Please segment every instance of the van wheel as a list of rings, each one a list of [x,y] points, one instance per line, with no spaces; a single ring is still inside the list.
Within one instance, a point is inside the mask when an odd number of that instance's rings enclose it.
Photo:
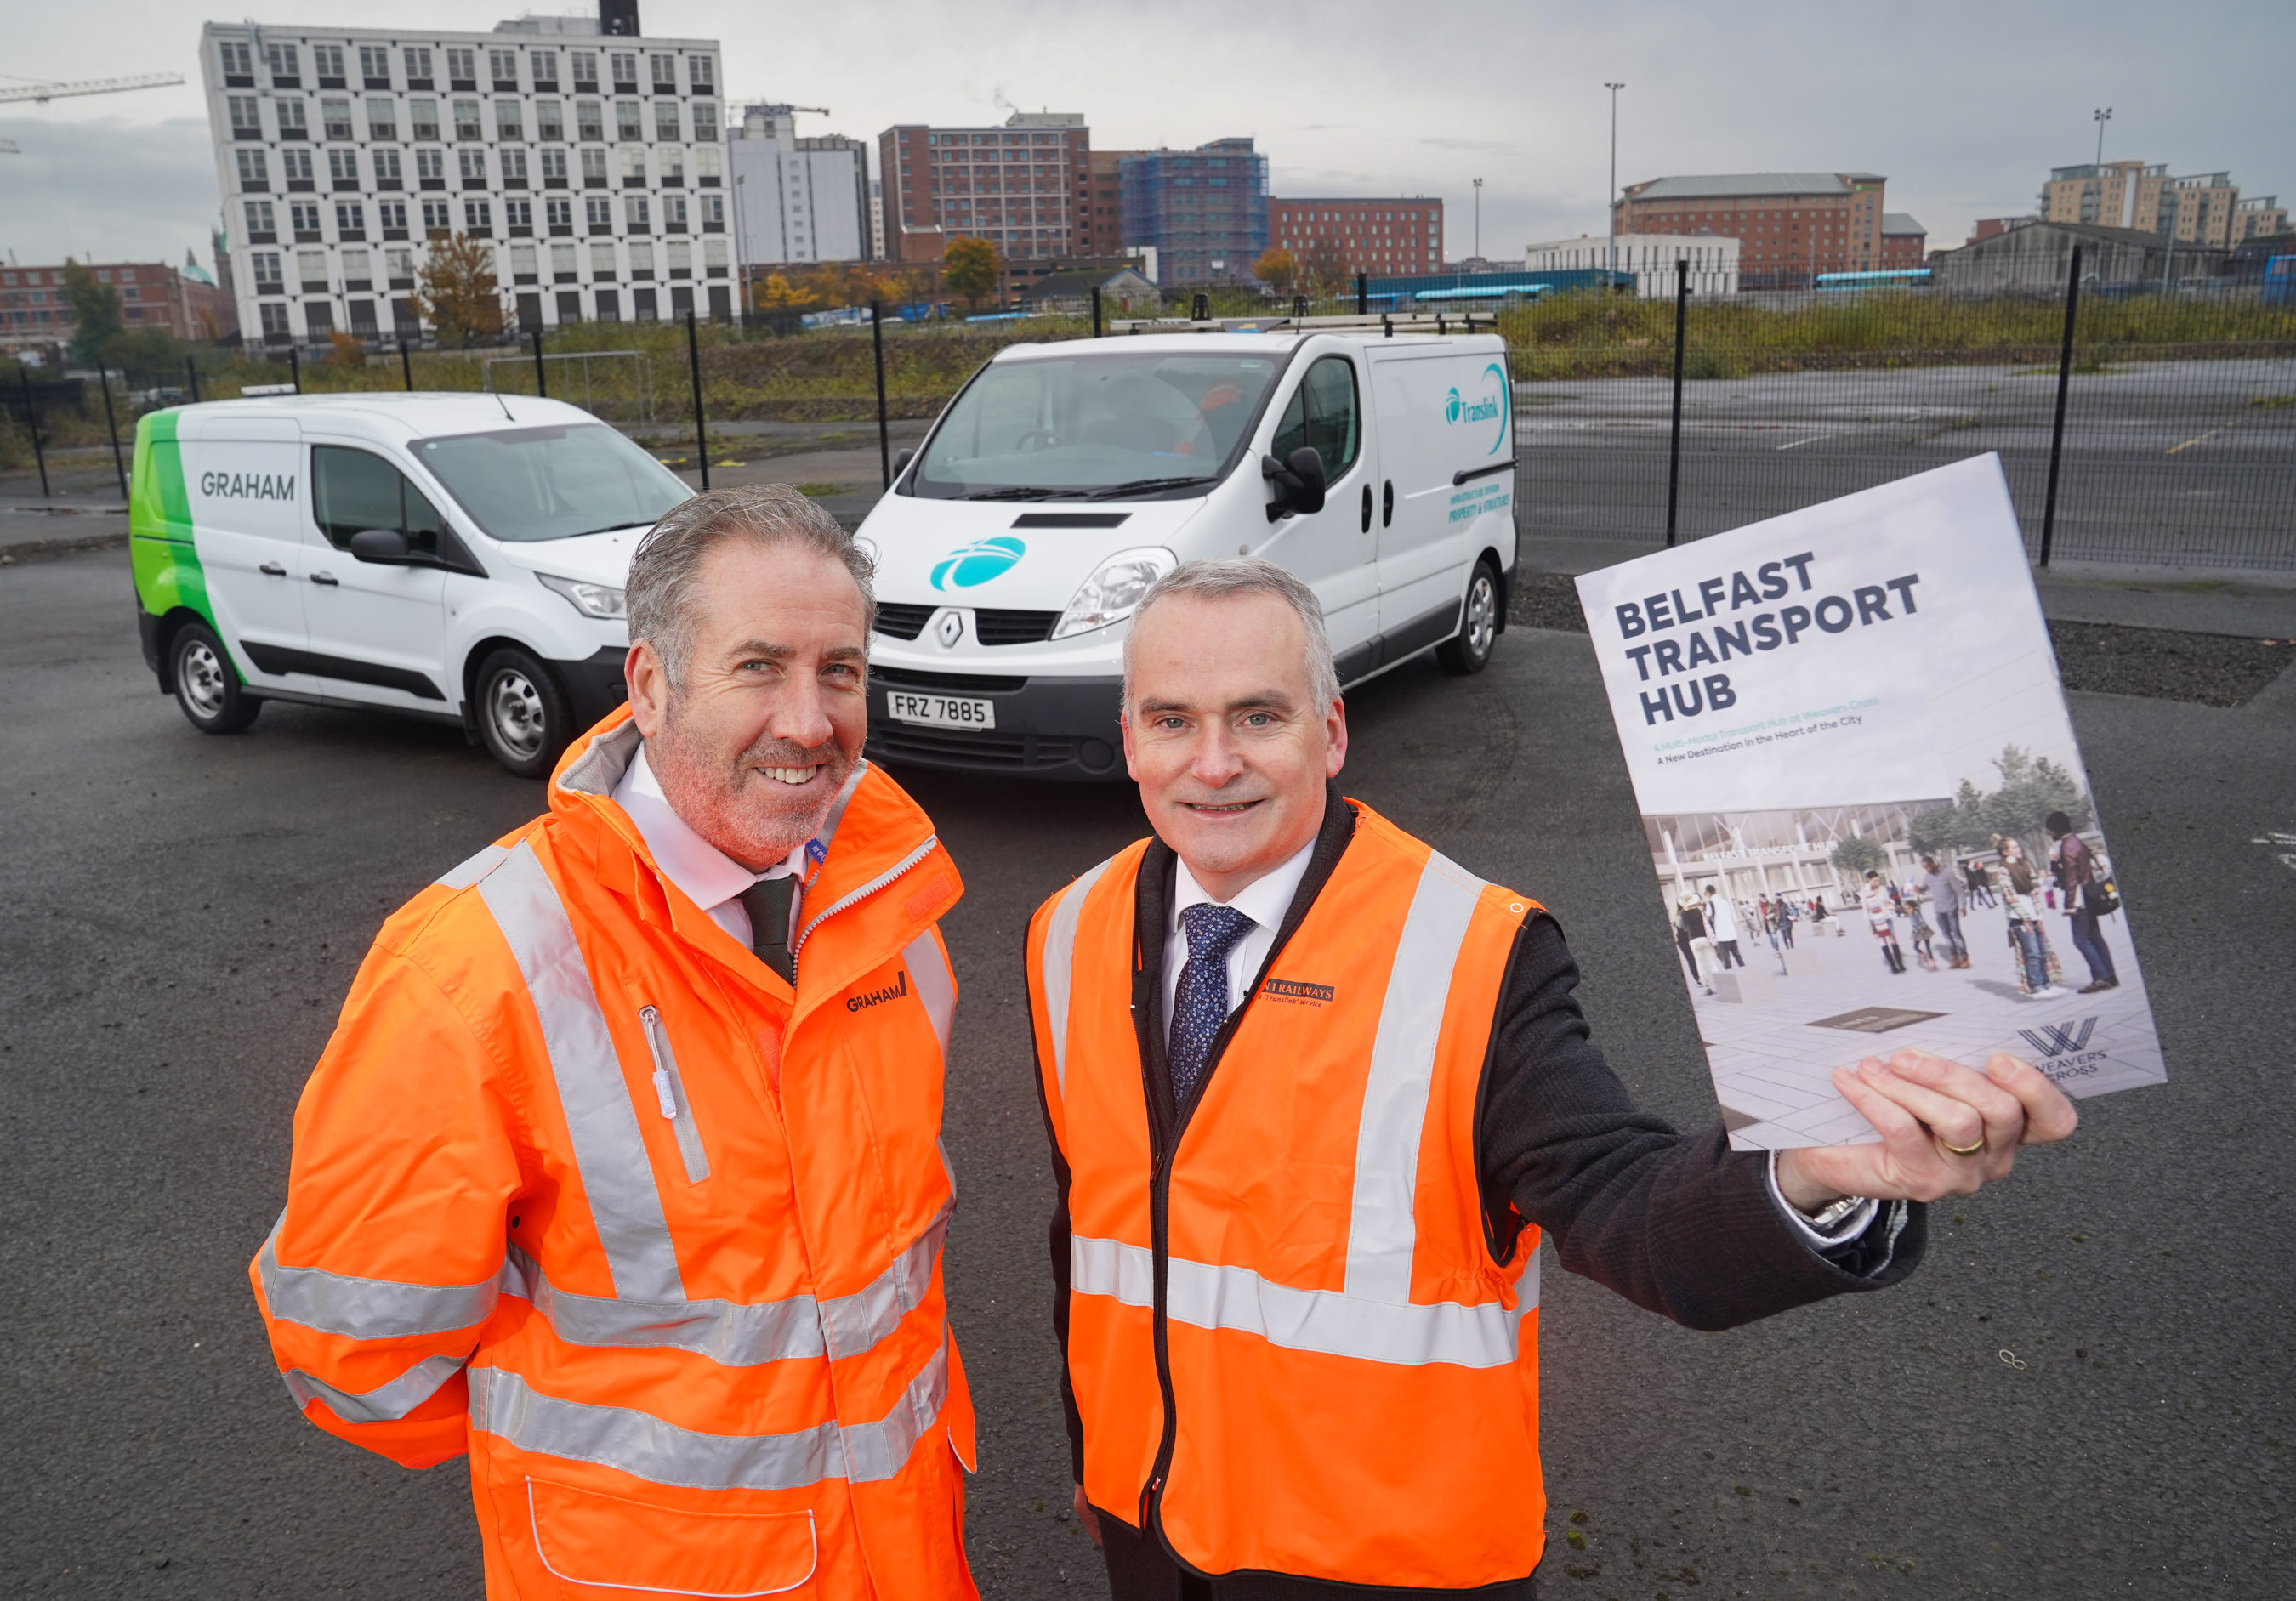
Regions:
[[[254,722],[263,706],[260,698],[247,694],[216,634],[203,624],[188,624],[178,630],[171,644],[171,675],[178,705],[193,727],[207,734],[228,734],[242,731]]]
[[[553,674],[528,652],[512,647],[492,651],[481,663],[475,678],[478,723],[486,747],[496,762],[511,773],[522,778],[545,778],[573,737],[572,715],[567,697]]]
[[[1478,560],[1467,587],[1459,633],[1438,647],[1435,654],[1441,667],[1451,674],[1468,675],[1482,672],[1490,658],[1497,628],[1498,576],[1486,558]]]

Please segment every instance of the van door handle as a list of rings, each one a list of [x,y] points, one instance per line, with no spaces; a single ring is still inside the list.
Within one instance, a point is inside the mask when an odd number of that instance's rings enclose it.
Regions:
[[[329,586],[339,586],[339,580],[331,574],[324,572],[316,572],[309,575],[310,583]]]
[[[1373,495],[1371,488],[1367,483],[1363,487],[1361,500],[1361,531],[1368,533],[1372,526],[1373,508]]]
[[[1392,480],[1385,480],[1383,484],[1382,495],[1382,525],[1383,528],[1391,525],[1395,494]]]
[[[286,576],[286,569],[282,564],[275,562],[263,562],[257,570],[267,576]]]

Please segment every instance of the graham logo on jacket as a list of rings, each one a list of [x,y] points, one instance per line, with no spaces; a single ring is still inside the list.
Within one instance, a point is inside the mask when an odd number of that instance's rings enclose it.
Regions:
[[[906,979],[906,972],[905,968],[898,975],[895,984],[864,992],[849,998],[845,1003],[848,1011],[856,1013],[888,1001],[906,997],[910,992]]]
[[[935,564],[930,576],[934,588],[946,591],[953,587],[970,587],[990,581],[1013,568],[1025,553],[1025,544],[1021,539],[1005,535],[985,538],[953,551]]]
[[[1264,998],[1292,1004],[1304,1004],[1320,1008],[1334,999],[1334,989],[1331,985],[1288,979],[1269,979],[1262,987],[1260,992]]]

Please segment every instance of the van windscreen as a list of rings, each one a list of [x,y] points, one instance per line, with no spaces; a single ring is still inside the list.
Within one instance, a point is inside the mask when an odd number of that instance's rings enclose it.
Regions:
[[[417,440],[411,445],[415,457],[439,479],[485,534],[505,542],[540,542],[652,524],[694,491],[618,431],[599,423],[526,428]]]
[[[1201,495],[1232,469],[1283,363],[1283,355],[1130,353],[1102,347],[1072,355],[993,363],[975,378],[938,427],[909,485],[911,493],[929,499],[1081,500]]]

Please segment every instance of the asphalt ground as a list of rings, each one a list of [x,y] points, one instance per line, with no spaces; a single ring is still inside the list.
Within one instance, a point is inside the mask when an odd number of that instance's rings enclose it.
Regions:
[[[2296,1028],[2296,679],[2285,676],[2238,709],[2076,691],[2071,700],[2159,1015],[2172,1082],[2089,1102],[2070,1146],[2033,1153],[2005,1188],[1939,1209],[1929,1262],[1907,1286],[1714,1336],[1678,1329],[1548,1265],[1542,1319],[1551,1597],[2280,1597],[2287,1592],[2296,1368],[2277,1241],[2296,1226],[2284,1156],[2296,1128],[2287,1041]],[[0,686],[18,799],[0,933],[1,1415],[0,1593],[80,1597],[476,1597],[478,1548],[460,1465],[412,1474],[303,1424],[275,1379],[243,1272],[283,1200],[292,1107],[380,919],[438,872],[539,809],[540,786],[507,778],[451,731],[374,715],[274,705],[244,737],[202,738],[156,692],[136,649],[124,553],[106,551],[0,569]],[[1028,1050],[1019,947],[1029,910],[1070,875],[1143,831],[1130,791],[910,774],[970,886],[945,927],[963,985],[948,1090],[947,1142],[964,1193],[947,1255],[952,1306],[982,1420],[967,1533],[985,1594],[1028,1599],[1103,1593],[1095,1557],[1065,1514],[1070,1476],[1055,1395],[1043,1231],[1050,1187]],[[1473,681],[1414,665],[1356,692],[1347,788],[1479,872],[1539,895],[1571,935],[1598,1038],[1638,1099],[1687,1128],[1710,1121],[1713,1102],[1666,930],[1652,910],[1639,822],[1584,635],[1518,626]]]

